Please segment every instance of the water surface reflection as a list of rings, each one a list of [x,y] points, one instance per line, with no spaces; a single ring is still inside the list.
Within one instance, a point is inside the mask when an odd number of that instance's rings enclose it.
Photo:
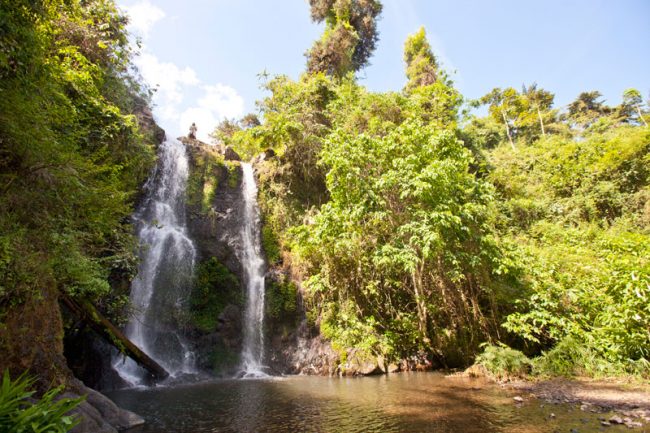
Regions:
[[[120,391],[109,395],[117,403],[147,418],[147,424],[127,433],[185,433],[312,432],[316,433],[387,432],[433,432],[442,433],[471,432],[490,433],[494,432],[527,433],[562,431],[567,432],[574,428],[581,432],[598,430],[599,425],[595,415],[584,413],[570,406],[546,405],[534,400],[521,406],[514,405],[511,393],[482,381],[463,378],[448,378],[436,373],[404,373],[395,375],[361,378],[293,377],[263,380],[226,380],[172,388]]]

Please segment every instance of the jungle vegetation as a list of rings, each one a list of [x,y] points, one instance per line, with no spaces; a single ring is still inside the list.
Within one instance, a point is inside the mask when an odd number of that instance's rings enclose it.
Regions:
[[[119,321],[128,300],[128,281],[137,270],[136,249],[129,218],[140,189],[155,161],[155,125],[148,110],[150,92],[141,83],[131,63],[133,54],[126,30],[127,19],[118,12],[113,0],[53,1],[1,0],[0,7],[0,351],[0,370],[16,378],[29,368],[39,395],[51,386],[68,385],[71,377],[63,356],[63,322],[58,300],[61,296],[80,297],[93,302],[107,315]],[[66,407],[60,403],[55,410]]]
[[[515,359],[517,369],[527,366],[538,373],[599,376],[630,374],[648,377],[650,353],[650,137],[648,104],[637,89],[625,90],[620,106],[608,106],[598,91],[585,91],[566,107],[555,107],[553,93],[532,83],[521,87],[497,88],[475,101],[463,98],[434,55],[423,27],[408,38],[403,49],[407,82],[402,91],[379,93],[367,91],[356,79],[355,72],[365,65],[378,39],[374,22],[382,8],[375,2],[337,0],[328,2],[311,1],[312,19],[328,22],[323,36],[307,54],[307,71],[296,81],[282,75],[263,81],[269,95],[260,101],[255,123],[230,121],[217,127],[218,139],[250,157],[271,148],[276,156],[259,163],[260,203],[264,216],[264,242],[276,265],[288,268],[300,284],[309,319],[342,355],[350,347],[396,360],[419,353],[439,366],[457,367],[469,364],[481,353],[478,361],[491,366],[490,359]],[[365,14],[366,29],[354,24],[357,15]],[[534,370],[527,356],[536,357]],[[355,50],[362,45],[363,57]]]
[[[269,95],[258,103],[259,113],[221,123],[213,135],[248,158],[271,149],[275,155],[258,163],[264,244],[271,264],[288,269],[292,279],[276,287],[269,309],[276,316],[304,305],[308,319],[342,354],[351,347],[394,361],[417,354],[442,367],[465,366],[478,359],[496,370],[535,371],[541,374],[650,375],[650,136],[648,103],[638,89],[626,89],[618,106],[607,105],[597,90],[584,91],[567,107],[555,107],[553,92],[531,83],[521,87],[497,88],[477,100],[467,100],[456,89],[427,41],[425,29],[419,29],[404,42],[405,84],[402,90],[380,93],[367,91],[355,76],[368,63],[379,39],[377,24],[382,4],[375,0],[310,0],[313,21],[325,23],[325,33],[306,54],[306,71],[297,81],[281,75],[262,81]],[[155,161],[154,128],[146,122],[150,93],[133,68],[125,20],[111,0],[62,1],[0,0],[0,354],[0,370],[17,379],[26,367],[38,369],[36,386],[42,395],[50,385],[65,385],[69,375],[62,352],[63,324],[57,298],[62,294],[89,299],[114,321],[123,318],[127,299],[124,284],[137,270],[136,247],[129,219],[141,186]],[[195,290],[195,314],[207,329],[215,325],[206,305],[222,300],[205,290],[211,280],[234,284],[217,264],[200,269]],[[213,190],[190,191],[201,206]],[[486,116],[475,114],[482,105]]]

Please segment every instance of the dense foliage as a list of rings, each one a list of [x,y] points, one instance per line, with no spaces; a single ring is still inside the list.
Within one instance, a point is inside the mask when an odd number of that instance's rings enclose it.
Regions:
[[[509,237],[519,245],[520,259],[528,271],[527,283],[531,294],[522,301],[523,310],[508,317],[504,325],[509,330],[542,347],[549,347],[569,337],[609,361],[621,363],[648,357],[650,349],[650,317],[648,308],[650,296],[650,234],[648,230],[648,200],[650,133],[647,128],[624,126],[601,133],[594,133],[580,140],[551,137],[539,141],[515,153],[504,147],[497,148],[490,155],[494,168],[489,177],[501,192],[502,225]]]
[[[545,354],[533,362],[506,346],[488,346],[480,361],[513,376],[529,371],[563,375],[555,359],[571,360],[564,369],[572,374],[629,373],[647,364],[650,348],[649,213],[648,177],[650,137],[640,92],[628,88],[619,107],[605,106],[598,92],[583,92],[564,112],[553,107],[554,94],[535,85],[495,90],[466,106],[488,105],[488,116],[458,118],[463,100],[438,64],[422,29],[407,39],[404,52],[408,80],[403,92],[370,93],[357,83],[353,75],[308,73],[295,82],[281,75],[265,83],[271,95],[260,102],[261,122],[230,133],[228,143],[247,156],[271,148],[275,157],[259,162],[260,202],[264,216],[264,244],[273,265],[289,268],[295,280],[300,282],[308,317],[344,356],[349,347],[394,359],[420,353],[443,365],[460,365],[471,361],[482,341],[505,342],[531,355]],[[312,2],[317,17],[334,17],[327,2]]]
[[[80,2],[2,2],[2,26],[9,27],[2,34],[3,56],[0,60],[0,184],[0,200],[3,204],[0,214],[0,262],[3,269],[0,285],[0,303],[2,310],[38,292],[42,286],[54,284],[69,293],[91,296],[106,295],[110,292],[108,278],[112,272],[131,274],[134,270],[130,227],[123,222],[131,212],[131,203],[137,188],[146,176],[153,160],[150,138],[143,136],[133,112],[145,104],[141,89],[128,74],[130,53],[124,28],[126,22],[110,0]]]
[[[376,0],[309,0],[312,20],[316,22],[326,22],[326,28],[323,35],[307,53],[307,70],[312,73],[323,72],[327,74],[340,77],[351,71],[357,71],[367,65],[370,57],[374,51],[378,36],[376,21],[382,10],[382,4]]]
[[[367,64],[378,40],[377,21],[382,8],[377,0],[310,0],[312,19],[325,23],[325,33],[307,54],[307,72],[296,81],[282,75],[263,82],[269,96],[258,102],[260,113],[222,122],[212,135],[244,156],[257,158],[264,249],[277,277],[267,288],[267,316],[287,336],[304,306],[310,325],[318,329],[344,357],[351,347],[368,358],[381,356],[391,362],[416,355],[443,367],[469,364],[487,341],[479,361],[496,374],[633,374],[648,377],[650,352],[650,139],[647,105],[637,89],[627,89],[619,106],[607,106],[598,91],[583,92],[564,110],[554,108],[554,94],[537,86],[497,88],[475,101],[464,101],[439,64],[422,28],[405,41],[406,80],[402,92],[372,93],[359,84],[354,74]],[[111,0],[57,1],[0,0],[0,321],[0,325],[21,306],[46,298],[55,304],[58,292],[91,299],[109,314],[121,308],[124,298],[110,284],[129,280],[136,268],[129,216],[138,189],[154,162],[152,132],[140,121],[149,96],[134,77],[124,20]],[[239,283],[219,261],[209,259],[197,266],[189,320],[197,333],[212,333],[227,303],[240,303]],[[238,186],[237,163],[227,163],[215,150],[197,157],[188,184],[188,206],[208,216],[224,169],[231,188]],[[221,346],[213,348],[211,361],[215,368],[236,363],[236,356]],[[483,104],[487,116],[459,115]],[[43,351],[59,350],[54,342]]]
[[[353,76],[329,78],[323,74],[307,74],[297,82],[279,76],[266,84],[273,95],[259,103],[265,120],[260,125],[237,131],[229,141],[240,153],[253,154],[256,149],[272,148],[277,156],[258,165],[261,185],[260,202],[265,217],[264,242],[276,262],[279,258],[277,243],[303,282],[304,296],[311,318],[340,351],[355,346],[369,353],[397,358],[418,352],[434,354],[440,364],[459,364],[475,351],[481,341],[498,333],[498,299],[509,299],[502,289],[510,266],[492,234],[493,187],[473,174],[474,157],[459,138],[457,123],[461,97],[448,80],[421,80],[406,93],[373,94],[357,84]],[[407,46],[413,57],[424,58],[433,66],[435,61],[420,31]]]

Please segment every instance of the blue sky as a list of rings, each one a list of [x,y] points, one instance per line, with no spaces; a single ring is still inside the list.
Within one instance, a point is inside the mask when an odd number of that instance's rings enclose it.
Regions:
[[[380,40],[371,65],[358,74],[361,83],[374,91],[400,90],[405,82],[402,48],[407,35],[424,25],[433,48],[461,92],[468,98],[479,97],[495,87],[519,87],[533,82],[556,94],[556,106],[566,105],[582,91],[599,90],[609,104],[617,104],[624,89],[635,86],[647,98],[650,92],[650,0],[547,0],[543,1],[483,0],[383,0],[384,11],[379,22]],[[159,89],[154,100],[156,117],[170,135],[184,134],[191,121],[197,121],[200,137],[205,138],[220,119],[240,116],[255,109],[255,101],[264,96],[256,75],[265,70],[272,74],[286,74],[296,79],[304,69],[304,53],[321,34],[323,27],[310,22],[308,2],[303,0],[118,0],[118,5],[131,16],[131,31],[142,39],[142,48],[137,63],[145,80]]]

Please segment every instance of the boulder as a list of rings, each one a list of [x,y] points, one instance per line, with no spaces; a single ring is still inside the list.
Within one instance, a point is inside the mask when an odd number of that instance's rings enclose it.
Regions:
[[[224,158],[225,160],[236,161],[241,161],[241,159],[240,155],[229,146],[226,146],[224,150]]]
[[[254,160],[254,164],[257,164],[268,160],[273,158],[276,154],[274,150],[269,148],[258,155]]]
[[[344,376],[357,376],[361,375],[366,376],[371,375],[382,374],[383,372],[379,365],[378,358],[361,351],[354,349],[352,349],[347,352],[346,362],[340,366],[340,374]]]
[[[336,374],[339,360],[339,355],[332,348],[329,342],[319,335],[311,338],[306,331],[306,322],[301,325],[303,329],[298,331],[299,335],[296,346],[289,345],[285,346],[285,356],[290,366],[288,373],[293,373],[311,375],[327,375],[331,376]]]
[[[61,398],[76,398],[80,395],[85,395],[87,399],[71,412],[80,416],[81,422],[71,430],[71,433],[115,433],[135,427],[144,424],[145,420],[136,414],[127,410],[120,408],[107,397],[100,393],[84,386],[80,381],[74,380],[73,385],[69,388],[73,391],[64,393]]]
[[[392,374],[392,373],[396,373],[400,371],[400,367],[399,364],[393,363],[389,363],[387,367],[387,373]]]
[[[490,374],[486,368],[486,367],[481,364],[473,364],[473,365],[467,368],[463,373],[464,376],[475,378],[481,378],[488,377],[491,375]]]

